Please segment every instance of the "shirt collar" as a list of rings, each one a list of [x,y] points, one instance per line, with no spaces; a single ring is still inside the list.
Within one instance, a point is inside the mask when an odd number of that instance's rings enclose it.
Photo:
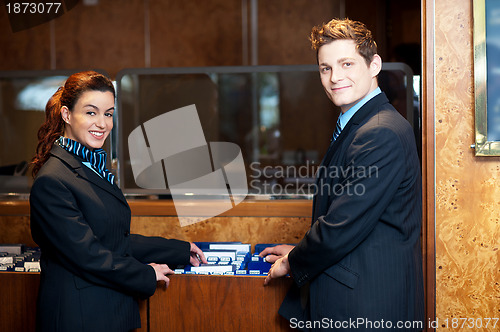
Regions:
[[[378,87],[368,94],[361,100],[343,114],[341,113],[340,117],[341,129],[343,129],[347,124],[354,114],[365,104],[371,99],[380,93],[381,93],[381,89]]]

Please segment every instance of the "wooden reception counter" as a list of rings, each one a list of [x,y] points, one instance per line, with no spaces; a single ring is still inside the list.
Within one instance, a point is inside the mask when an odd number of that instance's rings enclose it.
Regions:
[[[290,330],[286,321],[277,314],[278,309],[292,280],[288,279],[273,280],[270,286],[263,287],[264,276],[237,276],[173,275],[168,290],[160,285],[155,293],[150,299],[140,302],[142,328],[137,331],[284,331]],[[297,243],[310,226],[311,200],[283,200],[245,201],[226,213],[208,220],[184,227],[180,227],[172,201],[166,200],[128,200],[132,211],[131,232],[150,236],[161,236],[189,241],[239,241],[252,244],[252,248],[256,243]],[[0,331],[30,332],[34,331],[36,302],[39,280],[39,273],[0,272]],[[0,243],[22,243],[28,246],[36,246],[31,237],[29,225],[29,203],[25,200],[0,201]]]
[[[195,331],[199,332],[224,331],[239,331],[266,332],[291,331],[288,322],[276,313],[286,293],[292,282],[290,278],[274,280],[267,287],[263,286],[264,276],[217,276],[195,275],[172,275],[169,288],[165,288],[163,284],[159,284],[155,294],[147,300],[140,301],[140,306],[142,326],[137,332],[174,331]],[[0,331],[31,332],[35,331],[36,300],[39,282],[40,273],[6,272],[0,272],[0,292],[1,296],[0,315]]]

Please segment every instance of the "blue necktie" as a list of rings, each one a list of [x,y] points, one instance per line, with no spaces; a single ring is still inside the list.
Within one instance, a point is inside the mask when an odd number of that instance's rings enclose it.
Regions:
[[[332,143],[337,139],[340,134],[342,129],[341,128],[341,123],[340,121],[341,115],[339,115],[335,129],[331,140]]]

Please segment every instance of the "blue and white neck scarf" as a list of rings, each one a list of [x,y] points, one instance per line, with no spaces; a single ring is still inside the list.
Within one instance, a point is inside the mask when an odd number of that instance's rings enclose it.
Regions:
[[[84,161],[89,163],[95,171],[105,179],[112,184],[114,183],[114,176],[106,167],[106,162],[107,154],[102,148],[91,150],[80,143],[68,138],[62,136],[55,141],[59,146],[79,157],[81,157]]]

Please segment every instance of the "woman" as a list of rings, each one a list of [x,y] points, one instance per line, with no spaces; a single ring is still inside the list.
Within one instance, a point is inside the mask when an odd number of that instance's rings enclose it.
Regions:
[[[146,237],[129,233],[131,214],[129,206],[121,191],[114,182],[114,176],[106,168],[106,154],[102,147],[113,126],[115,90],[109,79],[98,73],[89,71],[71,75],[46,105],[46,120],[39,130],[37,152],[33,160],[33,174],[35,178],[30,195],[31,229],[33,238],[42,250],[41,263],[41,280],[38,301],[37,326],[40,331],[127,331],[141,326],[136,298],[147,298],[155,292],[157,281],[163,281],[168,287],[169,280],[166,275],[174,273],[169,266],[184,264],[199,265],[199,257],[204,264],[206,260],[200,249],[192,243],[155,237]]]

